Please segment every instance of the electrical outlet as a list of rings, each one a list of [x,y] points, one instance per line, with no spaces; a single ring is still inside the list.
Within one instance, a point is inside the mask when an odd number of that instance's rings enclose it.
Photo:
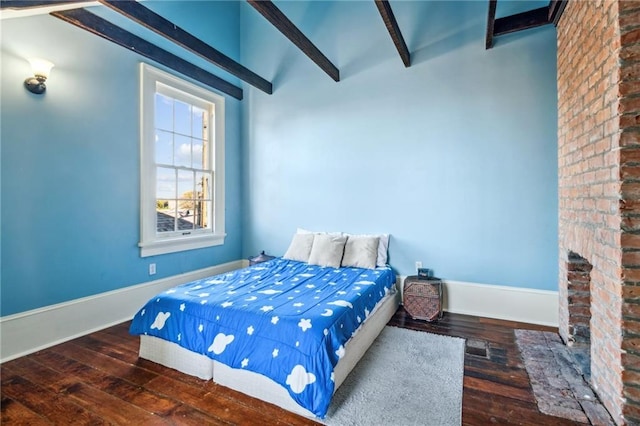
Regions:
[[[416,271],[417,270],[420,268],[422,268],[422,263],[421,261],[416,261],[415,264]]]
[[[156,265],[155,263],[151,263],[150,265],[149,263],[149,275],[153,275],[156,274]]]

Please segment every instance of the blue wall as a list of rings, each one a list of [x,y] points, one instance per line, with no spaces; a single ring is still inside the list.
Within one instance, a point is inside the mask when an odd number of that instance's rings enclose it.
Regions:
[[[400,274],[411,274],[417,259],[448,279],[544,289],[557,288],[557,194],[555,29],[548,27],[499,38],[493,50],[483,50],[487,2],[391,2],[413,57],[413,66],[404,69],[373,2],[277,2],[279,6],[341,70],[342,81],[336,84],[245,2],[160,2],[144,3],[274,83],[275,92],[271,97],[246,85],[244,102],[227,97],[226,195],[227,240],[224,246],[144,259],[139,258],[138,62],[146,59],[47,15],[1,21],[1,174],[0,315],[8,315],[238,259],[264,250],[282,255],[295,228],[391,233],[390,262]],[[238,80],[100,6],[93,11],[236,84]],[[55,62],[47,94],[39,98],[21,87],[30,70],[25,57],[40,56]],[[525,2],[500,2],[498,17],[530,8]],[[159,274],[149,277],[147,264],[155,261]]]
[[[140,61],[151,62],[125,49],[50,16],[2,20],[1,85],[1,186],[2,201],[1,236],[1,315],[7,315],[239,259],[241,255],[240,190],[240,102],[227,96],[226,145],[226,230],[228,235],[224,246],[141,259],[139,253],[139,126],[138,65]],[[151,5],[161,13],[180,12],[178,24],[193,31],[231,57],[239,58],[239,4],[235,2],[164,2]],[[31,72],[25,57],[43,57],[55,63],[45,96],[32,95],[23,88],[22,82]],[[158,274],[148,276],[148,263],[156,262]],[[227,78],[226,74],[213,66],[206,66],[208,70]],[[205,20],[193,21],[193,16],[206,16]]]
[[[414,273],[415,260],[435,270],[436,275],[453,280],[550,290],[557,290],[557,110],[555,28],[549,26],[499,38],[492,50],[484,50],[487,2],[391,2],[413,58],[411,68],[404,67],[373,2],[278,2],[279,6],[341,71],[341,82],[335,83],[248,5],[241,6],[242,63],[274,82],[273,96],[249,89],[243,104],[243,252],[245,256],[264,250],[277,255],[284,253],[296,228],[359,233],[391,232],[390,263],[401,275]],[[514,12],[517,2],[498,12],[498,16]]]

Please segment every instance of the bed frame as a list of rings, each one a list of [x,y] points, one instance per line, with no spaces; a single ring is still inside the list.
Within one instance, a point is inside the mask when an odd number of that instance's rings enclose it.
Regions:
[[[316,418],[314,414],[297,404],[290,396],[286,389],[274,381],[261,374],[245,370],[232,368],[206,356],[189,351],[174,343],[151,336],[141,335],[139,356],[187,374],[207,380],[211,379],[219,384],[276,405],[287,410],[307,417]],[[400,292],[396,291],[386,296],[376,307],[368,318],[360,327],[355,334],[345,345],[345,354],[338,363],[334,371],[335,388],[334,393],[342,383],[391,318],[398,308],[400,300]]]

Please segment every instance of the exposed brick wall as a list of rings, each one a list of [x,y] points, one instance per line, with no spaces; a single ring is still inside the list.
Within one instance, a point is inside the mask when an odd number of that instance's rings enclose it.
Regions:
[[[558,26],[559,187],[560,301],[560,334],[566,342],[575,339],[573,335],[581,326],[575,327],[571,310],[571,257],[575,252],[593,266],[590,275],[590,321],[592,385],[618,424],[640,424],[640,1],[617,0],[573,1],[568,2]]]
[[[623,226],[621,244],[623,248],[622,271],[623,286],[622,291],[622,341],[623,395],[626,399],[626,403],[623,407],[623,414],[632,424],[640,424],[640,199],[640,1],[624,1],[619,4],[620,51],[619,58],[620,67],[618,92],[620,119],[620,161],[623,203],[621,207]]]

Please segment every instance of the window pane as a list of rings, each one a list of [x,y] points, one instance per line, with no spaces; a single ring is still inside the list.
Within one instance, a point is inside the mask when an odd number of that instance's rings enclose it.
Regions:
[[[211,222],[210,221],[211,205],[211,201],[207,201],[195,200],[194,217],[194,225],[196,229],[209,228]]]
[[[196,190],[196,194],[195,198],[201,200],[211,200],[211,178],[210,173],[200,172],[196,172],[195,180]]]
[[[177,135],[177,133],[174,137],[175,145],[175,153],[174,157],[175,165],[185,167],[191,167],[191,138],[185,136]]]
[[[191,106],[188,104],[174,99],[174,108],[175,132],[185,135],[191,135]]]
[[[193,220],[193,216],[189,216],[191,217],[182,217],[178,218],[178,230],[182,231],[193,230],[194,228]]]
[[[167,168],[157,167],[156,178],[157,176],[156,205],[156,228],[157,232],[173,232],[175,229],[176,208],[177,204],[175,199],[176,191],[176,176],[175,169]]]
[[[193,163],[192,167],[198,169],[207,169],[206,163],[203,154],[203,142],[201,139],[197,139],[193,138],[192,141],[192,147]]]
[[[194,196],[194,172],[182,170],[178,170],[178,198],[183,199],[193,200]]]
[[[176,176],[175,169],[171,168],[157,167],[156,176],[157,181],[156,192],[156,199],[176,199]]]
[[[159,129],[169,130],[173,130],[173,99],[157,93],[155,95],[155,127]]]
[[[157,164],[173,165],[173,148],[172,133],[164,131],[159,130],[156,132],[156,136],[155,155]]]
[[[157,232],[173,232],[175,229],[176,204],[175,200],[156,200],[156,215],[157,219],[156,224],[156,228]]]
[[[206,129],[204,127],[206,123],[205,117],[206,111],[200,108],[192,107],[192,121],[191,126],[192,124],[191,136],[198,138],[204,138],[204,134],[206,133]]]

